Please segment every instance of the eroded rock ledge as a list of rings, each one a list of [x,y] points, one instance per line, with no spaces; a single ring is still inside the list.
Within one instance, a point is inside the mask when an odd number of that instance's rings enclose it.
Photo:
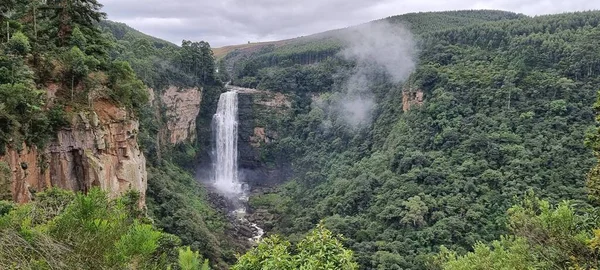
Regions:
[[[15,202],[24,203],[31,200],[33,193],[41,191],[51,187],[56,187],[76,191],[86,191],[93,187],[99,187],[108,192],[110,196],[116,197],[131,189],[138,191],[141,195],[141,205],[145,202],[145,192],[147,183],[146,160],[137,143],[137,136],[139,128],[139,122],[130,118],[124,108],[120,108],[109,102],[100,100],[94,103],[93,111],[86,112],[80,112],[73,115],[71,127],[60,130],[56,139],[52,141],[46,149],[41,149],[25,147],[20,151],[16,149],[9,148],[4,156],[0,157],[0,161],[7,163],[10,169],[11,194]]]

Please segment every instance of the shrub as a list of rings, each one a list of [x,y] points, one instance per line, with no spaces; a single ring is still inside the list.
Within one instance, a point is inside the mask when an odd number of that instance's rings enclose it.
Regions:
[[[23,56],[30,52],[31,48],[31,46],[29,42],[29,39],[23,33],[19,32],[18,32],[14,34],[13,35],[6,45],[6,53],[9,54],[21,55]]]

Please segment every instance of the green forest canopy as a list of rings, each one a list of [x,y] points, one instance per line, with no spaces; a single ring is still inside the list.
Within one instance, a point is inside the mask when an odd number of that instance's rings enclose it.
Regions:
[[[255,205],[269,210],[278,217],[269,223],[275,231],[296,239],[321,220],[335,233],[344,234],[347,244],[355,253],[362,268],[370,269],[422,269],[431,264],[442,245],[461,254],[480,242],[488,243],[505,234],[514,234],[507,211],[530,189],[553,205],[565,200],[573,200],[579,207],[561,205],[556,211],[574,211],[572,215],[589,215],[585,184],[586,175],[595,163],[592,151],[583,144],[587,131],[594,126],[593,104],[600,86],[599,11],[533,17],[486,11],[459,12],[412,14],[410,19],[433,24],[429,26],[418,24],[417,37],[420,50],[417,69],[406,82],[397,86],[382,76],[371,81],[371,89],[377,104],[371,125],[355,130],[348,127],[337,112],[322,105],[339,103],[339,95],[333,94],[342,90],[354,64],[338,57],[337,49],[331,51],[328,39],[270,48],[247,56],[234,68],[233,81],[238,84],[285,93],[294,100],[294,115],[270,127],[281,132],[281,139],[267,147],[263,156],[270,162],[285,160],[294,167],[294,178],[275,193],[252,199]],[[402,111],[403,93],[423,92],[425,103],[406,112]],[[592,222],[586,229],[575,232],[580,242],[593,237],[591,230],[598,225]],[[541,213],[535,209],[525,213],[533,220]],[[577,260],[566,263],[563,259],[556,259],[563,265],[576,266]],[[320,106],[310,106],[315,96],[320,96]]]
[[[355,64],[337,56],[342,45],[333,32],[281,46],[266,46],[260,51],[237,58],[231,74],[236,84],[283,92],[293,99],[293,116],[277,119],[271,128],[281,131],[279,141],[264,148],[264,162],[293,164],[294,177],[274,193],[252,198],[252,205],[275,213],[272,231],[288,237],[292,243],[273,237],[266,243],[240,258],[239,270],[281,249],[291,265],[315,250],[332,250],[331,260],[355,269],[349,246],[361,268],[378,269],[432,268],[467,269],[493,265],[559,269],[598,267],[597,199],[598,189],[597,168],[590,175],[587,200],[584,177],[596,162],[592,150],[582,145],[585,137],[593,150],[598,152],[598,136],[594,126],[594,101],[600,86],[600,12],[569,13],[531,18],[509,12],[489,11],[459,11],[410,14],[385,19],[391,22],[408,24],[419,39],[418,69],[401,85],[391,83],[386,76],[376,76],[370,86],[377,102],[372,124],[357,130],[348,127],[335,110],[310,105],[315,96],[324,104],[339,102],[339,94]],[[163,158],[151,137],[159,127],[144,102],[147,85],[159,89],[168,85],[213,87],[207,100],[213,103],[221,88],[210,46],[205,42],[184,41],[181,47],[140,33],[123,25],[103,21],[98,2],[87,0],[66,8],[56,8],[57,1],[40,2],[6,1],[1,4],[0,35],[3,53],[0,57],[0,150],[10,143],[44,146],[56,130],[68,124],[60,106],[86,107],[89,92],[106,85],[105,97],[134,111],[142,122],[140,140],[151,161],[148,196],[149,215],[156,220],[153,226],[135,207],[134,195],[111,201],[97,189],[85,195],[52,190],[38,195],[34,203],[18,207],[3,203],[0,207],[1,242],[23,244],[18,267],[71,267],[91,263],[98,267],[200,267],[200,256],[209,258],[213,267],[224,268],[235,262],[234,247],[225,236],[228,224],[207,202],[206,193],[189,173],[172,163],[187,163],[201,147],[182,155],[176,148]],[[404,92],[423,92],[425,103],[406,112],[401,108]],[[59,83],[58,100],[53,108],[45,108],[43,85]],[[0,262],[14,259],[13,249],[0,253]],[[316,234],[328,236],[325,242],[305,242]],[[524,194],[531,189],[536,196]],[[345,238],[330,237],[341,233]]]

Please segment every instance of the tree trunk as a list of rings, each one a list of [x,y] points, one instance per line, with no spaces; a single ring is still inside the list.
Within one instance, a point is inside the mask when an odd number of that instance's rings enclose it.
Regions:
[[[34,29],[34,33],[35,41],[37,44],[37,27],[36,14],[37,16],[36,11],[36,7],[34,3],[33,11],[33,15]]]
[[[71,86],[71,101],[73,101],[74,95],[74,75],[72,75]]]

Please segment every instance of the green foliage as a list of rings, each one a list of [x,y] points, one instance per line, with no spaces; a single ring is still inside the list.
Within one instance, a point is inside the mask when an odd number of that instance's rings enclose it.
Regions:
[[[18,32],[14,34],[13,35],[6,45],[6,53],[9,54],[13,54],[23,56],[27,55],[30,51],[31,50],[31,46],[29,42],[29,39],[23,33],[19,32]]]
[[[248,77],[260,88],[275,91],[288,91],[293,100],[293,115],[277,118],[279,139],[267,148],[271,156],[280,156],[293,167],[294,175],[291,181],[280,188],[281,203],[277,206],[267,203],[260,205],[275,214],[274,231],[294,238],[308,231],[320,220],[324,220],[335,233],[341,233],[348,238],[348,245],[356,254],[358,263],[365,269],[422,269],[429,263],[429,256],[438,253],[442,244],[462,255],[478,243],[488,243],[508,233],[506,211],[511,208],[514,199],[530,188],[553,203],[565,200],[576,200],[582,209],[587,207],[583,178],[595,161],[592,152],[581,144],[594,119],[592,104],[600,87],[597,38],[600,12],[584,12],[530,18],[510,13],[476,11],[440,13],[412,14],[413,22],[432,23],[416,31],[420,46],[419,66],[408,80],[400,85],[392,84],[384,75],[370,78],[370,92],[376,104],[372,123],[353,130],[349,129],[333,105],[339,100],[354,66],[334,56],[297,67],[309,53],[304,53],[298,62],[286,63],[265,60],[264,55],[277,55],[279,47],[249,55],[235,68],[234,83],[242,82]],[[582,246],[578,234],[583,230],[571,230],[565,245],[546,250],[561,260],[560,265],[565,266],[565,254]],[[424,95],[423,103],[405,112],[401,105],[417,93]],[[599,173],[593,171],[588,186],[595,187],[589,195],[598,196]],[[599,145],[595,134],[587,141],[593,146]],[[589,266],[579,260],[567,266]],[[547,210],[559,216],[565,211],[562,205],[559,211]],[[582,258],[592,258],[584,251]],[[559,237],[542,234],[551,239]],[[503,252],[511,252],[506,245]]]
[[[12,176],[12,172],[8,164],[0,161],[0,201],[3,200],[10,200],[12,199],[11,188],[12,181],[11,180]],[[0,211],[0,213],[4,213],[3,211]]]
[[[182,170],[179,166],[191,170],[195,167],[197,155],[210,147],[210,119],[216,108],[216,103],[221,90],[220,82],[216,77],[212,51],[208,43],[186,41],[179,47],[169,42],[145,35],[123,24],[103,20],[99,25],[105,36],[114,45],[109,52],[113,61],[109,67],[109,94],[112,99],[133,109],[140,122],[139,142],[148,160],[149,177],[148,181],[147,202],[150,214],[155,221],[157,226],[166,232],[179,236],[183,244],[188,245],[194,250],[198,250],[203,258],[208,258],[218,270],[224,268],[235,260],[231,237],[226,235],[227,225],[223,215],[215,211],[208,201],[208,194],[187,171]],[[198,121],[209,124],[198,124],[198,142],[185,142],[172,146],[162,141],[161,131],[166,123],[165,109],[147,106],[148,92],[144,84],[151,87],[157,97],[162,95],[163,89],[168,86],[201,88],[202,94],[201,112]]]
[[[112,63],[109,72],[109,84],[111,91],[108,95],[122,105],[137,112],[143,107],[147,105],[149,96],[146,88],[142,81],[137,78],[129,63],[122,61],[116,61]]]
[[[13,95],[17,93],[37,93],[36,100],[31,100],[31,96],[27,96],[26,107],[22,106],[18,114],[11,111],[11,105],[0,101],[0,153],[4,151],[9,141],[12,147],[21,148],[23,140],[30,146],[43,146],[53,137],[57,130],[69,124],[64,114],[65,109],[79,110],[88,108],[95,99],[111,97],[136,112],[147,103],[146,87],[137,77],[131,68],[120,65],[111,65],[108,52],[115,47],[111,39],[102,35],[97,23],[106,16],[99,9],[103,6],[95,0],[61,0],[45,1],[35,0],[33,1],[10,1],[10,5],[2,5],[2,23],[8,22],[8,28],[2,27],[3,37],[10,36],[0,47],[6,53],[0,56],[0,81],[4,94]],[[45,92],[45,87],[53,88],[52,102],[45,103],[45,98],[36,90],[38,86]],[[23,112],[24,108],[30,108],[28,112]]]
[[[161,157],[191,167],[197,151],[193,142],[171,150],[157,138],[165,122],[157,114],[158,109],[148,106],[148,86],[155,88],[157,96],[166,85],[207,88],[203,95],[203,109],[211,112],[201,114],[210,117],[215,98],[221,90],[221,83],[216,77],[211,47],[205,42],[186,42],[182,47],[144,35],[124,25],[101,21],[106,15],[100,11],[102,5],[95,0],[58,0],[46,1],[34,0],[30,1],[11,1],[0,4],[3,40],[0,50],[7,53],[0,55],[0,155],[4,153],[7,146],[20,149],[23,142],[43,148],[59,129],[70,125],[67,113],[88,110],[97,99],[110,100],[116,105],[128,108],[134,117],[140,118],[140,134],[136,134],[152,165],[163,167]],[[233,249],[227,242],[231,239],[225,235],[226,223],[222,214],[215,211],[208,203],[206,193],[191,175],[168,162],[164,162],[167,170],[151,169],[150,182],[155,184],[147,199],[149,206],[159,228],[182,235],[181,239],[154,229],[138,202],[139,194],[129,193],[115,202],[94,191],[88,194],[71,197],[54,190],[36,194],[33,203],[14,209],[3,205],[2,211],[12,211],[1,223],[14,225],[13,230],[2,235],[0,245],[14,248],[15,252],[23,252],[18,256],[8,252],[0,256],[19,258],[24,264],[14,266],[1,264],[0,268],[39,266],[44,269],[86,269],[91,267],[101,269],[166,269],[169,265],[176,268],[178,247],[184,242],[214,261],[219,268],[224,268],[235,259]],[[0,199],[11,199],[9,175],[1,174],[0,179]],[[37,239],[41,240],[22,250],[20,246]],[[52,92],[51,100],[46,100],[45,92]],[[13,242],[18,246],[3,245]],[[4,27],[8,19],[8,28]]]
[[[68,51],[64,54],[63,58],[68,68],[69,72],[73,78],[80,79],[85,76],[86,76],[89,71],[89,69],[85,62],[87,57],[83,51],[78,47],[74,46]]]
[[[100,11],[103,5],[94,0],[48,0],[42,8],[51,11],[49,18],[51,23],[44,29],[53,39],[56,43],[57,46],[65,46],[76,29],[80,29],[82,31],[95,38],[98,38],[98,31],[95,27],[95,24],[105,18],[106,14]]]
[[[35,145],[42,148],[52,137],[50,122],[47,115],[42,108],[44,104],[44,92],[40,91],[29,85],[18,83],[16,84],[0,84],[0,123],[2,123],[2,127],[0,127],[0,153],[3,152],[7,144],[12,141],[14,145],[19,146],[24,141],[29,145]]]
[[[497,21],[508,20],[514,20],[527,18],[525,15],[513,13],[513,12],[494,10],[461,10],[459,11],[427,12],[411,13],[389,17],[385,19],[391,23],[396,24],[402,24],[408,27],[413,33],[420,34],[463,27],[474,24]]]
[[[344,248],[341,242],[341,236],[335,236],[320,223],[316,228],[311,231],[294,247],[288,242],[275,235],[261,241],[258,246],[239,258],[238,262],[231,268],[234,270],[242,270],[246,269],[250,270],[257,269],[273,270],[278,269],[284,270],[289,269],[358,269],[358,264],[354,263],[352,251]]]
[[[178,59],[181,67],[184,71],[199,79],[200,83],[204,85],[214,80],[215,64],[213,53],[208,43],[203,41],[199,42],[193,42],[184,40],[182,44],[182,50],[180,53],[180,59]]]
[[[5,200],[0,200],[0,216],[2,216],[8,213],[14,209],[16,207],[15,204],[9,201]]]
[[[414,226],[419,226],[425,224],[424,216],[429,210],[427,206],[421,199],[418,195],[410,198],[406,201],[401,204],[405,207],[405,212],[399,215],[402,216],[401,223],[406,224],[410,224]]]
[[[87,55],[77,47],[73,47],[64,53],[62,58],[67,67],[67,70],[65,80],[69,82],[70,94],[70,100],[73,102],[75,99],[75,89],[83,78],[86,77],[90,70],[86,63],[88,59]]]
[[[239,258],[237,263],[232,268],[232,270],[241,270],[262,269],[269,270],[282,269],[280,270],[289,269],[294,269],[295,264],[294,259],[289,250],[291,245],[290,243],[282,239],[279,236],[275,235],[261,241],[258,246],[248,252]]]
[[[8,55],[6,56],[0,55],[0,84],[6,84],[10,83],[13,84],[20,83],[27,84],[31,84],[33,77],[33,73],[29,67],[25,65],[24,59],[20,57],[16,57]]]
[[[149,168],[148,177],[147,201],[149,213],[154,219],[157,226],[166,232],[179,236],[184,245],[189,245],[193,250],[198,250],[203,257],[208,259],[215,265],[223,266],[226,262],[230,263],[234,260],[232,247],[227,244],[225,230],[227,226],[223,216],[215,211],[208,202],[207,193],[189,173],[165,160],[161,166]]]
[[[571,203],[563,202],[554,207],[547,201],[541,200],[529,194],[521,203],[512,207],[509,211],[509,225],[511,236],[504,237],[499,241],[492,242],[491,247],[479,242],[473,247],[474,251],[460,256],[443,248],[439,255],[444,269],[596,269],[599,265],[600,258],[593,242],[597,239],[594,233],[599,224],[593,210],[587,209],[581,214],[576,213]]]
[[[215,73],[215,63],[210,45],[206,42],[199,42],[183,41],[181,48],[164,40],[148,36],[123,24],[109,21],[101,21],[100,26],[109,40],[113,40],[114,46],[111,51],[112,59],[129,62],[132,68],[143,82],[158,91],[168,86],[193,87],[221,84]]]
[[[538,262],[536,258],[530,253],[529,246],[524,239],[519,238],[513,239],[507,238],[503,238],[499,241],[495,241],[489,246],[482,243],[478,243],[473,247],[474,251],[463,256],[460,256],[443,247],[440,256],[444,262],[443,269],[448,270],[473,270],[477,269],[520,270],[545,269],[547,268]]]
[[[209,270],[208,260],[204,260],[204,262],[200,265],[201,257],[196,250],[196,252],[192,251],[189,247],[179,249],[179,254],[178,261],[179,267],[183,270]]]
[[[509,209],[509,228],[513,234],[519,237],[525,238],[533,248],[536,255],[545,263],[560,268],[575,267],[575,265],[586,268],[598,266],[598,254],[587,246],[588,240],[592,234],[592,229],[597,228],[600,224],[586,220],[590,216],[583,216],[575,213],[573,204],[564,201],[553,208],[548,202],[530,197],[524,199],[522,203]]]
[[[153,229],[151,225],[145,224],[140,224],[136,222],[130,228],[128,232],[121,236],[121,237],[115,244],[115,248],[114,252],[117,261],[126,262],[132,258],[140,260],[138,263],[143,259],[147,259],[155,252],[158,247],[161,234],[160,232]]]
[[[593,150],[594,154],[599,161],[600,159],[600,112],[600,90],[599,92],[596,101],[594,104],[594,109],[596,113],[596,126],[588,132],[585,142],[586,145]],[[600,163],[598,163],[589,171],[587,178],[586,186],[588,191],[588,197],[594,204],[598,205],[600,202]]]
[[[69,45],[75,47],[79,48],[80,50],[85,51],[87,42],[87,40],[85,36],[78,27],[75,27],[72,32],[71,39]]]
[[[178,240],[168,240],[171,236],[156,230],[149,224],[145,224],[125,205],[130,197],[110,201],[106,193],[94,188],[86,195],[53,189],[36,194],[35,200],[29,204],[8,208],[8,213],[0,216],[0,268],[5,269],[48,269],[163,269],[177,265],[177,260],[169,255],[180,248]]]

